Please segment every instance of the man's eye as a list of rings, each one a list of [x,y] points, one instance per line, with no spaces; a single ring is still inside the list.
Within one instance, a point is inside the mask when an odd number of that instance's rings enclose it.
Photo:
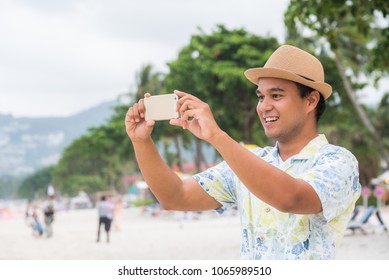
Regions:
[[[264,99],[264,96],[258,96],[259,103],[260,101],[261,103]]]
[[[282,96],[279,94],[273,94],[272,97],[274,99],[280,99]]]

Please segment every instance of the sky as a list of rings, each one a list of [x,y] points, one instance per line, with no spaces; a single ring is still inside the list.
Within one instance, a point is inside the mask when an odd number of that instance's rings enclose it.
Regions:
[[[69,116],[107,101],[115,100],[118,96],[134,90],[136,73],[143,65],[152,64],[156,71],[167,71],[166,63],[176,59],[181,48],[188,44],[191,36],[198,33],[198,26],[209,33],[219,24],[223,24],[228,28],[244,28],[251,33],[264,36],[270,35],[276,37],[281,44],[286,36],[282,17],[290,0],[261,1],[257,0],[73,0],[62,1],[42,0],[0,0],[0,114],[11,114],[16,117]]]

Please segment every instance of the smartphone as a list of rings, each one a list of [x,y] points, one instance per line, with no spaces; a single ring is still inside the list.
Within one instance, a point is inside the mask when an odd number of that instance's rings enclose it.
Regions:
[[[145,109],[145,117],[146,121],[151,120],[168,120],[179,117],[177,110],[177,106],[178,96],[175,94],[164,94],[160,95],[156,95],[148,97],[144,99]]]

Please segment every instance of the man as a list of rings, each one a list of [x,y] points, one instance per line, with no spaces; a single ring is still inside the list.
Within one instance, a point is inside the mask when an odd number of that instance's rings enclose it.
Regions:
[[[53,226],[55,211],[55,192],[53,186],[49,186],[48,188],[47,195],[48,195],[47,199],[44,204],[43,213],[44,211],[44,217],[45,229],[47,238],[51,238],[53,235]]]
[[[112,220],[113,219],[114,205],[107,197],[103,195],[100,202],[99,202],[97,207],[99,218],[98,230],[97,235],[97,242],[100,242],[100,232],[101,226],[103,223],[106,234],[106,240],[108,244],[110,242],[110,238],[109,236]]]
[[[276,141],[276,146],[255,149],[250,152],[219,128],[208,105],[192,95],[178,91],[174,91],[180,98],[177,105],[181,118],[170,120],[170,124],[187,129],[197,137],[209,143],[220,153],[224,161],[218,165],[188,179],[182,180],[167,166],[159,155],[151,137],[154,121],[145,121],[144,116],[145,110],[143,98],[129,109],[125,120],[127,133],[132,142],[140,169],[146,181],[164,208],[179,210],[206,210],[215,209],[220,212],[229,207],[237,206],[241,217],[242,228],[241,257],[245,259],[333,259],[342,238],[360,191],[358,164],[354,156],[346,149],[328,144],[324,135],[318,135],[317,123],[325,107],[325,100],[331,95],[332,87],[324,82],[324,70],[319,60],[302,50],[292,46],[284,45],[277,49],[271,56],[263,68],[248,69],[245,73],[246,77],[257,86],[258,103],[257,112],[267,136]]]

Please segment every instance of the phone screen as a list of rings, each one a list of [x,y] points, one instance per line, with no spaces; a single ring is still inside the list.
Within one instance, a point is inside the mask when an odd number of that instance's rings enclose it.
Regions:
[[[145,120],[168,120],[179,117],[177,110],[177,104],[178,96],[175,94],[163,94],[161,95],[157,95],[148,97],[144,99],[145,109],[146,107],[145,114]]]

